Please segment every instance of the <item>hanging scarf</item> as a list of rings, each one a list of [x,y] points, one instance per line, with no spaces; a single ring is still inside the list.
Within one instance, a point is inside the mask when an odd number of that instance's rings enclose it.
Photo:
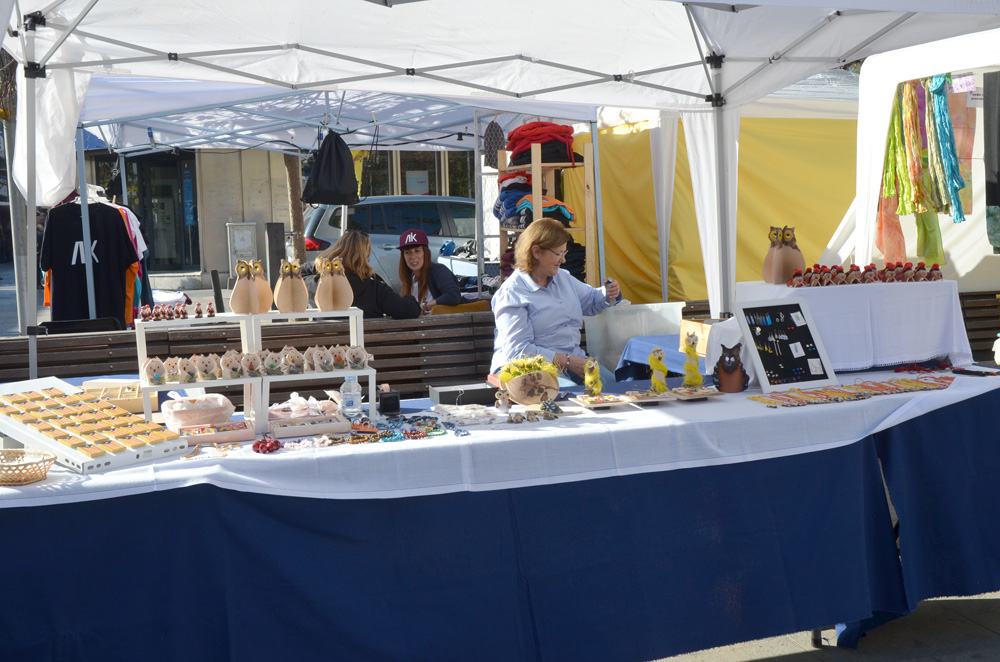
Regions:
[[[904,148],[908,179],[912,196],[911,202],[916,213],[926,211],[933,206],[928,192],[925,187],[921,150],[921,139],[916,86],[915,81],[908,81],[903,84],[903,102],[901,111],[903,128]]]
[[[905,262],[906,254],[905,242],[899,219],[895,211],[897,206],[895,196],[887,196],[880,198],[875,232],[874,245],[883,254],[885,262]]]
[[[925,78],[920,81],[926,91],[925,116],[925,123],[927,138],[927,158],[928,166],[926,172],[929,179],[928,189],[935,211],[941,213],[950,213],[950,198],[945,182],[945,176],[936,124],[934,104],[930,90],[930,78]]]
[[[895,172],[895,177],[897,185],[896,190],[898,197],[898,207],[896,211],[896,215],[904,215],[913,214],[915,210],[913,202],[913,188],[909,178],[902,127],[902,117],[898,93],[893,103],[891,122],[893,157],[892,166]]]
[[[936,127],[939,139],[941,157],[945,176],[944,180],[948,191],[952,207],[952,218],[955,223],[963,222],[965,219],[958,191],[965,187],[965,182],[961,174],[957,156],[953,129],[949,109],[946,86],[946,76],[942,74],[934,76],[931,80],[930,90],[935,108]]]

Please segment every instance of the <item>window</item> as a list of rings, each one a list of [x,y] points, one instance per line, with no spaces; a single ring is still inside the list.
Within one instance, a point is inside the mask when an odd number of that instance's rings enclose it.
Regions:
[[[448,205],[456,230],[456,236],[461,237],[475,237],[475,232],[476,214],[474,205],[465,203],[449,202]]]
[[[400,151],[399,157],[401,176],[402,193],[409,195],[438,195],[438,186],[437,153],[426,151]]]
[[[421,202],[416,200],[412,202],[401,202],[382,205],[385,218],[385,227],[377,232],[381,234],[390,234],[397,235],[410,228],[420,228],[428,235],[441,235],[441,222],[437,202]]]
[[[473,175],[474,171],[474,151],[448,151],[447,155],[449,184],[448,195],[462,197],[474,197]]]

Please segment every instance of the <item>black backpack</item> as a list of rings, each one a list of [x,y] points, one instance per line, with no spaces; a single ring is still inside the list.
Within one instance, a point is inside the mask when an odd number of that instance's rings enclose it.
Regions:
[[[339,134],[329,130],[316,155],[313,167],[303,192],[302,201],[311,204],[352,205],[359,201],[357,179],[355,173],[353,158],[349,147]]]

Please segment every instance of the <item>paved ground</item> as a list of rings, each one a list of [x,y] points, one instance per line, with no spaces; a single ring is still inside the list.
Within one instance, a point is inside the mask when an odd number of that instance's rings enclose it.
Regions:
[[[911,615],[878,628],[862,639],[857,650],[839,649],[832,646],[832,641],[822,648],[812,647],[810,632],[805,632],[724,647],[668,658],[669,662],[742,662],[761,661],[784,662],[941,662],[1000,661],[1000,593],[991,593],[969,598],[945,598],[926,601]],[[833,639],[833,630],[823,631],[824,638]]]

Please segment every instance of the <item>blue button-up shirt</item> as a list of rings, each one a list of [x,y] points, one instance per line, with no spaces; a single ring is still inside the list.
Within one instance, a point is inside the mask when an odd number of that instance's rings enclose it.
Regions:
[[[591,316],[608,307],[603,288],[596,289],[576,279],[568,271],[560,270],[545,287],[540,286],[525,272],[515,268],[514,273],[501,286],[492,298],[491,305],[496,321],[495,349],[490,372],[496,372],[513,359],[540,355],[551,362],[557,352],[568,355],[586,356],[580,346],[580,332],[584,315]]]

